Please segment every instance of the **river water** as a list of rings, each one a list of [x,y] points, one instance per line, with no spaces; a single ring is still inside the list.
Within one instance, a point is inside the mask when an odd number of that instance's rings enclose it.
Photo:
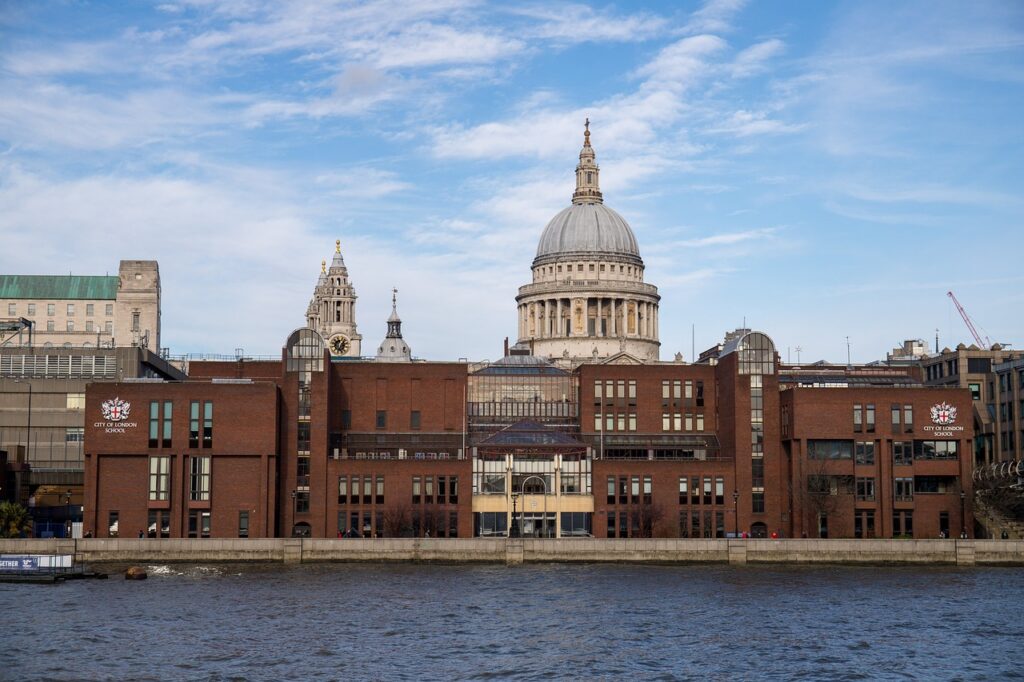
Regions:
[[[247,564],[196,566],[150,566],[148,581],[74,581],[55,586],[0,585],[5,624],[0,655],[0,680],[304,680],[308,679],[455,680],[521,679],[750,680],[777,679],[840,680],[889,679],[934,680],[1024,680],[1024,570],[1012,569],[577,565],[549,565],[520,567],[448,565]]]

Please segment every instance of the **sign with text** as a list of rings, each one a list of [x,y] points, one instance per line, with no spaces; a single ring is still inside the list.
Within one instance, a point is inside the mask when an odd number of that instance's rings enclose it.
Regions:
[[[957,408],[946,402],[938,403],[930,408],[930,417],[933,424],[923,427],[923,430],[934,436],[941,437],[951,437],[960,435],[964,430],[964,426],[955,424],[957,417]]]
[[[129,416],[131,411],[131,403],[116,397],[104,401],[101,405],[101,412],[105,421],[100,421],[94,422],[94,428],[102,429],[107,433],[126,433],[127,428],[137,428],[137,423],[125,421]]]

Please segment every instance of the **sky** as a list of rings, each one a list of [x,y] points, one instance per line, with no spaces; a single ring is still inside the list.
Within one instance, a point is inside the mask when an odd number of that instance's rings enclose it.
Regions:
[[[1024,347],[1024,8],[1021,2],[666,2],[603,4],[535,2],[193,0],[138,2],[0,2],[0,272],[11,274],[115,274],[120,259],[158,259],[162,281],[162,345],[173,353],[278,354],[289,332],[301,326],[323,259],[330,259],[338,238],[359,299],[355,310],[366,356],[385,336],[392,286],[413,355],[427,360],[497,359],[505,336],[516,339],[516,290],[531,280],[530,266],[543,227],[570,202],[584,119],[589,117],[606,204],[624,216],[638,237],[648,282],[659,286],[661,357],[689,359],[743,324],[770,334],[784,360],[846,362],[869,362],[912,337],[947,346],[973,341],[945,292],[952,290],[990,341]]]

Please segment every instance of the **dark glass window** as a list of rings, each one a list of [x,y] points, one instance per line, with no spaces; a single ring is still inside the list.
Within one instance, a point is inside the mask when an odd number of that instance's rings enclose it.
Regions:
[[[376,429],[382,429],[386,428],[387,416],[387,412],[383,410],[378,410],[376,413]]]

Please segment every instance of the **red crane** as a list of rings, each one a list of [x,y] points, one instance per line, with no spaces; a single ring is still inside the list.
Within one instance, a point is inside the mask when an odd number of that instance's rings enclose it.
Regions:
[[[989,349],[992,344],[987,336],[981,337],[967,312],[956,298],[952,291],[946,292],[952,300],[962,318],[976,341],[978,346],[984,349]]]

